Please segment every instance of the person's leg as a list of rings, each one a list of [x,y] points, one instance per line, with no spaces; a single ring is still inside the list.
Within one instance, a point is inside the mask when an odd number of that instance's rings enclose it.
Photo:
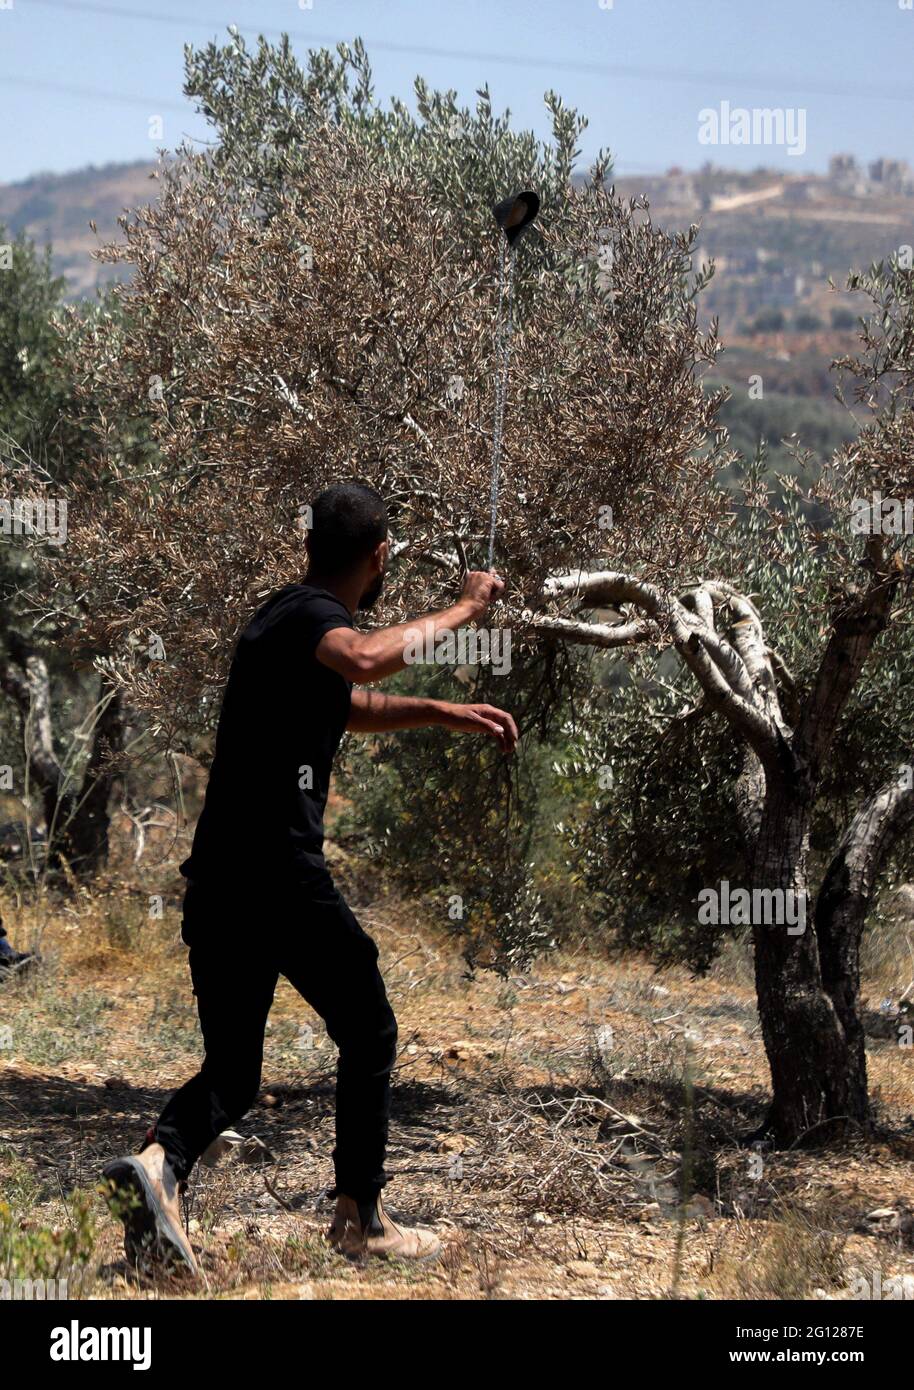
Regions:
[[[192,886],[185,897],[184,938],[191,948],[190,965],[206,1052],[200,1073],[171,1097],[140,1153],[117,1158],[104,1167],[112,1211],[125,1225],[125,1250],[131,1262],[152,1257],[157,1261],[180,1261],[196,1274],[196,1258],[181,1226],[179,1189],[197,1158],[220,1131],[240,1118],[255,1099],[260,1077],[264,1031],[278,975],[266,952],[241,954],[236,947],[248,915],[241,904],[218,903]]]
[[[390,1076],[396,1059],[397,1025],[378,966],[378,949],[333,886],[328,884],[293,909],[279,934],[278,968],[326,1023],[328,1034],[339,1049],[336,1102],[336,1145],[333,1156],[337,1190],[363,1203],[372,1203],[385,1184],[384,1162],[390,1112]]]
[[[396,1259],[433,1260],[440,1252],[440,1243],[431,1231],[397,1226],[384,1209],[380,1193],[386,1182],[384,1164],[390,1109],[390,1077],[396,1058],[397,1026],[378,966],[378,950],[330,882],[298,907],[299,922],[285,923],[280,933],[279,969],[325,1021],[329,1035],[338,1046],[336,1146],[334,1152],[336,1209],[327,1239],[341,1253],[357,1260],[369,1255]]]
[[[279,975],[269,951],[248,951],[242,957],[232,945],[247,914],[205,898],[195,901],[196,886],[188,890],[185,911],[184,937],[190,946],[190,969],[206,1053],[200,1071],[171,1097],[148,1138],[161,1145],[178,1180],[185,1180],[195,1162],[219,1133],[236,1123],[254,1103],[260,1082],[265,1028]]]

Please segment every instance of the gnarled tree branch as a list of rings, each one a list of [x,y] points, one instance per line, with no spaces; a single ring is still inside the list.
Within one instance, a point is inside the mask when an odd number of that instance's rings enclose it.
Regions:
[[[551,576],[542,587],[543,600],[570,600],[598,607],[629,604],[643,615],[642,621],[633,619],[615,628],[538,614],[530,616],[531,625],[573,641],[606,647],[647,640],[652,634],[645,627],[644,618],[656,628],[658,640],[666,633],[704,692],[709,707],[720,710],[751,747],[763,764],[773,766],[783,754],[783,723],[758,615],[751,609],[757,623],[740,638],[744,653],[719,634],[713,624],[715,599],[732,607],[742,603],[747,623],[751,604],[727,586],[702,583],[691,588],[682,600],[632,575],[611,571]]]
[[[887,625],[900,577],[899,572],[885,569],[884,547],[879,537],[868,541],[866,559],[872,572],[869,584],[861,596],[844,604],[834,616],[832,633],[827,644],[814,682],[800,714],[795,743],[798,757],[808,764],[814,780],[833,741],[848,699],[858,680],[875,642]]]

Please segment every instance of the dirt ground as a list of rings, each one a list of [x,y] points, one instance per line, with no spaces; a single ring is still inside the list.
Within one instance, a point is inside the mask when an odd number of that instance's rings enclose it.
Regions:
[[[827,1148],[760,1153],[740,1143],[764,1115],[767,1080],[748,962],[736,948],[706,979],[581,950],[548,956],[527,975],[504,980],[485,972],[470,979],[452,936],[397,896],[347,874],[346,891],[379,946],[400,1028],[387,1203],[395,1214],[436,1228],[446,1247],[438,1264],[418,1271],[395,1265],[354,1266],[326,1250],[323,1239],[330,1211],[334,1051],[320,1022],[282,981],[268,1031],[261,1098],[237,1129],[266,1147],[195,1171],[186,1203],[190,1234],[204,1277],[196,1288],[177,1275],[150,1280],[126,1266],[119,1233],[96,1190],[100,1167],[113,1155],[135,1149],[170,1091],[197,1069],[199,1041],[176,900],[150,923],[146,897],[94,891],[53,907],[5,909],[12,939],[25,942],[40,924],[43,966],[0,989],[0,1278],[41,1270],[68,1274],[70,1295],[98,1298],[468,1299],[845,1298],[869,1296],[914,1296],[914,1057],[889,1040],[870,1043],[870,1080],[879,1123],[876,1139]]]

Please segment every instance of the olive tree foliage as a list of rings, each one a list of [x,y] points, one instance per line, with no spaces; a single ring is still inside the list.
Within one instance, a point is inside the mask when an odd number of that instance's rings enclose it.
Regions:
[[[541,198],[543,222],[555,226],[563,219],[579,138],[588,123],[551,91],[543,98],[552,120],[552,142],[540,142],[531,131],[514,131],[508,114],[496,115],[487,86],[478,91],[475,110],[459,105],[454,91],[435,92],[419,77],[414,84],[415,111],[395,96],[386,107],[376,101],[369,59],[362,41],[310,52],[303,68],[285,36],[276,46],[261,38],[253,52],[234,28],[229,43],[185,48],[185,92],[215,129],[212,163],[230,183],[253,191],[259,213],[267,219],[280,207],[285,186],[307,166],[313,154],[315,132],[327,123],[343,131],[367,152],[376,168],[421,182],[437,205],[450,209],[463,238],[473,240],[491,235],[490,207],[511,191],[533,186]],[[601,151],[594,166],[597,177],[605,175],[609,159]]]
[[[125,223],[125,244],[105,254],[132,263],[132,279],[118,293],[119,319],[92,323],[79,334],[80,389],[100,415],[99,445],[74,495],[69,545],[59,572],[94,595],[79,638],[107,654],[105,668],[177,748],[212,729],[213,710],[239,626],[270,589],[303,574],[301,508],[326,484],[353,475],[379,487],[391,507],[395,557],[382,621],[453,598],[463,563],[482,564],[487,533],[493,376],[494,240],[465,240],[452,213],[417,183],[379,170],[362,145],[327,125],[315,137],[309,165],[265,224],[238,188],[225,188],[207,160],[189,156],[162,175],[160,200]],[[510,578],[509,611],[519,617],[551,572],[569,566],[628,562],[655,579],[674,574],[687,555],[702,554],[727,503],[711,486],[725,447],[713,424],[719,397],[703,393],[699,370],[718,350],[714,335],[699,332],[689,278],[693,233],[668,236],[598,185],[569,196],[562,241],[547,225],[540,234],[557,268],[537,271],[537,242],[521,250],[525,274],[535,282],[536,310],[516,325],[496,563]],[[138,462],[107,423],[142,411],[159,452]],[[607,235],[615,248],[611,284],[602,284],[596,256]]]
[[[8,242],[6,230],[0,225],[0,474],[3,502],[10,504],[16,498],[41,500],[65,474],[77,435],[67,409],[69,382],[57,358],[58,339],[53,320],[63,295],[64,281],[52,273],[50,247],[41,253],[22,235]],[[33,571],[28,530],[5,516],[0,537],[0,635],[21,627],[23,614],[21,594],[32,585]]]
[[[63,281],[52,273],[49,249],[42,255],[22,236],[11,242],[0,225],[0,245],[3,262],[0,272],[0,475],[3,501],[10,504],[15,497],[42,497],[49,484],[62,473],[60,428],[68,382],[55,360],[57,341],[52,319],[62,296]],[[19,593],[31,584],[32,570],[28,535],[13,529],[12,518],[5,518],[0,540],[0,634],[8,634],[21,624],[22,609]]]

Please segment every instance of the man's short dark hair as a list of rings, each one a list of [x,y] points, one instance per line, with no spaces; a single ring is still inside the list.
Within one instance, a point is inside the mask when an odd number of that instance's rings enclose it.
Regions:
[[[322,492],[312,504],[309,537],[309,553],[311,565],[317,573],[330,576],[345,573],[360,564],[388,535],[388,518],[386,506],[379,493],[369,486],[354,481],[331,486]]]

